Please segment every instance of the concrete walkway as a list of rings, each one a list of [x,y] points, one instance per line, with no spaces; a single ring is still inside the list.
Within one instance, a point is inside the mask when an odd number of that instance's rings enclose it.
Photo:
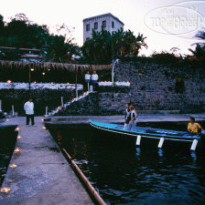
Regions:
[[[52,117],[50,122],[48,123],[55,124],[79,124],[83,123],[88,124],[89,120],[91,120],[110,123],[124,123],[124,116],[122,115],[117,115],[115,116],[56,116]],[[205,113],[201,113],[203,114],[139,114],[138,117],[138,122],[160,122],[171,121],[189,121],[189,117],[191,116],[195,117],[197,121],[204,120],[205,120]]]
[[[12,190],[7,194],[0,193],[0,204],[3,205],[23,204],[34,205],[81,205],[83,204],[88,205],[93,203],[84,188],[68,163],[56,145],[56,144],[52,137],[47,130],[43,130],[43,124],[40,117],[36,117],[36,126],[25,126],[25,118],[19,117],[10,120],[7,124],[18,124],[20,128],[19,134],[22,138],[17,140],[16,146],[21,149],[21,153],[14,153],[10,163],[10,165],[14,163],[18,166],[13,169],[9,167],[2,187],[8,187]]]

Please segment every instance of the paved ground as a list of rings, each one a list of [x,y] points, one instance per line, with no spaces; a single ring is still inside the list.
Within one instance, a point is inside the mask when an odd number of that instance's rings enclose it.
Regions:
[[[84,123],[88,123],[90,119],[91,120],[94,120],[111,123],[123,123],[124,121],[124,116],[120,115],[118,116],[68,116],[64,117],[60,116],[56,116],[51,118],[51,123],[58,124],[70,124],[75,123],[73,124]],[[189,121],[189,117],[192,116],[196,117],[196,120],[205,120],[205,113],[201,113],[203,114],[139,114],[138,119],[139,122],[149,122],[172,121]]]
[[[17,140],[17,145],[22,151],[18,154],[14,153],[10,164],[15,163],[18,167],[14,169],[9,168],[2,187],[8,187],[12,189],[9,194],[0,194],[0,204],[3,205],[23,204],[34,205],[74,205],[80,205],[84,204],[86,205],[93,204],[90,198],[77,177],[54,142],[48,131],[42,129],[43,125],[40,117],[36,117],[36,126],[25,126],[25,119],[21,117],[10,119],[10,121],[6,124],[18,124],[20,128],[20,135],[23,139]]]

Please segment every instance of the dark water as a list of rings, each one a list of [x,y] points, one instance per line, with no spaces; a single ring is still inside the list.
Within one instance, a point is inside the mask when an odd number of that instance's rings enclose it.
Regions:
[[[87,126],[76,126],[69,127],[56,127],[50,130],[61,147],[65,147],[68,152],[72,155],[76,162],[100,194],[108,204],[205,204],[205,152],[201,150],[195,153],[189,151],[191,144],[178,142],[165,142],[162,150],[157,150],[157,145],[158,141],[143,139],[140,147],[129,147],[116,141],[109,140],[109,134],[96,130]],[[164,123],[160,124],[152,123],[143,125],[149,125],[155,127],[167,128],[171,129],[175,128],[181,130],[185,129],[184,124],[176,123]]]
[[[16,141],[17,133],[14,131],[15,127],[8,127],[10,128],[5,128],[1,129],[0,127],[0,185],[1,187],[5,174],[6,176],[7,169],[13,152]]]

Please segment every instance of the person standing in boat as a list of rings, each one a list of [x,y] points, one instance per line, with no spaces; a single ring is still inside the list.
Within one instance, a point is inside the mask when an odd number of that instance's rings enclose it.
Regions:
[[[127,103],[126,106],[125,115],[125,119],[124,130],[128,130],[130,128],[129,123],[131,120],[131,118],[130,105],[131,107],[130,103]]]
[[[32,98],[28,98],[30,99],[24,104],[24,108],[26,116],[26,125],[29,125],[30,121],[31,118],[31,122],[33,126],[35,124],[34,119],[34,103],[31,101],[33,101]]]
[[[95,72],[97,71],[93,71],[93,73],[91,77],[91,81],[93,86],[93,90],[96,90],[97,84],[98,86],[98,81],[99,77],[97,73]]]
[[[190,122],[189,120],[188,127],[187,128],[190,133],[197,134],[204,130],[200,124],[195,122],[195,118],[194,117],[190,117]]]
[[[129,123],[129,124],[131,128],[132,131],[136,126],[137,122],[137,112],[135,107],[134,106],[130,106],[131,115],[131,119]]]

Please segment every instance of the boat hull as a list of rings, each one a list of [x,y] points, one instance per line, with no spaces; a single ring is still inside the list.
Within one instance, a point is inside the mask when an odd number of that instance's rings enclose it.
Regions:
[[[154,139],[161,140],[162,146],[164,141],[165,140],[174,141],[194,143],[194,139],[197,144],[201,137],[198,135],[191,135],[190,133],[186,132],[177,131],[160,129],[153,128],[147,127],[136,127],[135,129],[131,130],[124,130],[124,129],[123,125],[114,124],[98,122],[94,121],[89,121],[90,125],[95,128],[102,131],[107,132],[108,132],[113,135],[114,140],[120,141],[125,143],[127,144],[128,143],[134,145],[140,145],[140,142],[141,138]],[[160,147],[160,143],[158,146]]]

